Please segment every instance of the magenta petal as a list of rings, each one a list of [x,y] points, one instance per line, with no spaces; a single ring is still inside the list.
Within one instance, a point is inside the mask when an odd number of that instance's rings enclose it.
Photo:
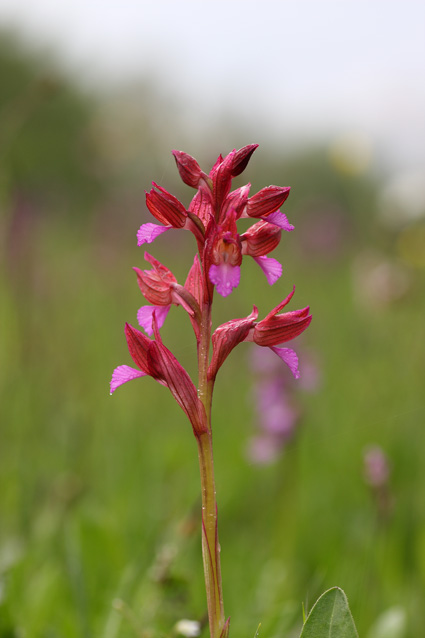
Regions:
[[[156,319],[158,328],[161,328],[170,309],[171,305],[165,306],[142,306],[138,311],[137,315],[137,319],[139,324],[145,331],[149,336],[153,336],[153,312],[155,312]]]
[[[287,364],[291,371],[295,379],[297,379],[300,377],[300,373],[298,369],[298,357],[295,351],[289,348],[281,347],[271,347],[271,350],[277,354],[283,362]]]
[[[209,270],[209,279],[216,287],[218,293],[224,297],[228,296],[234,288],[238,286],[240,281],[240,267],[231,265],[226,263],[224,263],[217,265],[212,265]]]
[[[168,226],[164,227],[153,223],[146,223],[141,226],[137,233],[138,247],[146,243],[151,243],[161,234],[172,228],[172,226]]]
[[[261,268],[266,276],[268,282],[271,286],[279,279],[282,274],[282,265],[276,259],[263,256],[258,257],[252,257],[255,261]]]
[[[140,370],[138,370],[126,365],[121,365],[116,368],[113,372],[112,377],[110,384],[110,392],[111,396],[115,389],[126,382],[146,375],[146,373]]]
[[[281,213],[280,211],[276,211],[263,219],[268,222],[273,224],[279,227],[288,232],[294,230],[294,225],[290,224],[285,214]]]

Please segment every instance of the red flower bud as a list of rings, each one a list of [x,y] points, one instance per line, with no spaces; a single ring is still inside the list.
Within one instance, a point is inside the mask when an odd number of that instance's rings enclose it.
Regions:
[[[264,188],[254,195],[249,198],[246,209],[246,214],[251,217],[264,217],[278,210],[285,201],[289,195],[290,187],[280,187],[272,185]]]
[[[195,255],[194,261],[192,266],[188,273],[187,277],[184,288],[194,297],[200,307],[202,305],[203,297],[203,275],[198,255]]]
[[[221,206],[228,195],[231,187],[232,177],[232,169],[234,156],[237,151],[233,150],[223,160],[214,171],[212,175],[212,180],[213,186],[212,190],[213,206],[216,217],[217,220],[219,217]]]
[[[188,210],[199,218],[205,228],[207,227],[213,213],[212,206],[211,192],[209,193],[202,189],[199,189],[193,198],[189,206]]]
[[[145,252],[145,259],[154,266],[152,270],[141,270],[135,267],[134,270],[136,273],[140,290],[148,302],[154,305],[162,306],[169,305],[173,302],[173,286],[177,281],[172,272],[152,256]]]
[[[253,331],[252,340],[260,346],[275,346],[290,340],[296,337],[300,334],[310,325],[312,317],[309,314],[309,306],[303,309],[281,314],[278,314],[281,309],[288,304],[294,293],[294,289],[281,303],[268,314],[266,318],[256,324]]]
[[[171,152],[174,156],[181,179],[186,184],[194,188],[198,188],[201,179],[205,176],[198,163],[193,157],[184,152],[175,150]]]
[[[275,249],[279,244],[281,237],[281,229],[275,225],[271,224],[266,221],[261,221],[256,223],[241,235],[242,247],[242,253],[255,257],[266,255]]]
[[[235,219],[239,219],[243,213],[245,208],[248,201],[248,195],[251,184],[247,184],[229,193],[225,199],[221,208],[219,220],[219,223],[222,223],[230,213],[233,209],[235,215]]]
[[[149,193],[146,193],[146,204],[151,214],[163,224],[177,228],[183,228],[186,222],[187,213],[185,208],[181,202],[175,197],[164,189],[153,182],[153,187]]]
[[[174,356],[162,343],[155,341],[152,344],[149,354],[155,366],[157,380],[164,383],[170,390],[175,399],[187,416],[192,426],[195,435],[200,435],[208,430],[204,406],[198,397],[196,389],[188,373],[181,365]]]
[[[258,309],[254,305],[252,313],[248,317],[240,319],[235,319],[218,326],[212,336],[213,354],[210,365],[208,369],[208,378],[213,381],[219,369],[232,350],[240,343],[245,340],[253,326],[258,314]]]
[[[169,350],[162,343],[156,324],[154,319],[154,327],[156,342],[150,339],[127,323],[125,331],[130,354],[135,364],[146,374],[151,376],[160,383],[169,388],[175,399],[190,420],[194,432],[197,436],[207,431],[207,424],[204,406],[198,397],[196,389],[189,375]]]
[[[148,352],[152,341],[148,337],[138,330],[134,329],[130,324],[126,323],[125,326],[125,333],[129,351],[131,357],[138,368],[148,375],[151,375],[151,370],[148,361]]]
[[[235,153],[233,161],[232,172],[232,177],[235,177],[241,174],[245,169],[253,153],[259,145],[257,144],[252,144],[244,147],[240,149]]]
[[[176,279],[172,272],[152,256],[145,251],[145,259],[155,267],[151,270],[141,270],[135,267],[134,270],[137,276],[139,287],[146,300],[155,306],[182,305],[192,318],[199,323],[200,319],[200,311],[198,302],[189,289],[183,286],[178,284]]]

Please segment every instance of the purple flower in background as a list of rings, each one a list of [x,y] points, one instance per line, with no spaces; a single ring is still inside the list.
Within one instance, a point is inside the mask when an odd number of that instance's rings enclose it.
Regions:
[[[353,291],[355,299],[362,308],[367,308],[368,312],[383,309],[400,302],[408,292],[411,285],[411,278],[407,269],[394,260],[388,259],[385,255],[368,251],[358,255],[353,263],[352,271]]]
[[[348,211],[331,201],[311,201],[307,205],[299,225],[301,251],[305,259],[331,263],[342,255],[350,239],[352,232],[351,224]]]
[[[286,369],[284,375],[280,369],[278,375],[259,381],[255,390],[256,401],[262,430],[273,436],[277,436],[285,440],[290,438],[298,418],[298,411],[295,407],[291,405],[290,394],[288,391],[288,383],[289,379],[286,374]]]
[[[376,488],[382,487],[388,484],[390,472],[388,460],[384,452],[378,445],[367,447],[364,453],[364,472],[365,480],[371,487]]]
[[[389,483],[391,473],[389,460],[387,456],[380,446],[373,445],[366,448],[364,452],[364,477],[365,481],[370,487],[375,504],[378,517],[381,522],[387,521],[392,511],[393,501]]]
[[[250,440],[248,446],[248,457],[252,462],[260,464],[267,464],[277,460],[286,444],[292,439],[301,417],[301,411],[296,399],[294,378],[286,366],[277,357],[273,356],[273,350],[266,348],[255,348],[252,353],[251,363],[255,376],[254,397],[257,420],[257,432]],[[304,390],[315,390],[318,384],[318,372],[314,362],[310,360],[310,380],[305,386]]]

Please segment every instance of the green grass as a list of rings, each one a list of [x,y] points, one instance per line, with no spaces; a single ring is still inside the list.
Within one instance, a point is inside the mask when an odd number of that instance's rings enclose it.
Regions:
[[[144,262],[130,235],[125,249],[110,238],[94,237],[93,231],[56,222],[41,227],[35,237],[34,257],[4,274],[0,284],[1,434],[0,457],[0,636],[117,638],[170,635],[174,623],[183,617],[204,619],[205,603],[200,545],[197,450],[189,424],[166,390],[150,379],[137,380],[109,396],[108,385],[113,367],[130,362],[122,329],[125,321],[136,323],[135,313],[142,301],[131,267]],[[412,272],[412,287],[403,301],[378,310],[360,308],[354,299],[349,254],[330,266],[296,259],[287,254],[283,281],[270,290],[252,263],[245,267],[240,288],[228,300],[217,300],[215,322],[248,314],[255,302],[263,315],[297,283],[293,308],[310,303],[315,318],[304,340],[320,357],[323,379],[320,393],[303,396],[304,412],[301,429],[278,463],[270,467],[253,467],[245,459],[245,448],[253,426],[250,399],[251,379],[246,365],[249,345],[243,343],[224,365],[216,385],[213,420],[225,610],[231,617],[231,636],[253,636],[260,621],[260,635],[267,638],[296,636],[302,620],[302,601],[309,609],[322,591],[336,584],[346,590],[360,635],[364,637],[379,615],[397,604],[405,610],[408,625],[403,638],[421,636],[425,625],[425,479],[424,448],[425,312],[424,273]],[[379,443],[390,457],[393,509],[389,520],[379,522],[373,500],[363,479],[362,453],[367,444]],[[194,344],[184,312],[174,308],[163,330],[164,339],[193,373]],[[183,277],[190,262],[172,253],[176,244],[158,241],[151,251]],[[295,234],[284,245],[298,241]]]

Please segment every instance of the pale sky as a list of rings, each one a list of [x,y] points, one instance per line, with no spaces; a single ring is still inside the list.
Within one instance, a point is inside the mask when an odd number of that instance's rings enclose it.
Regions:
[[[217,0],[210,2],[186,0],[0,0],[0,22],[5,25],[16,25],[20,31],[52,46],[71,67],[78,70],[89,82],[119,83],[134,77],[154,77],[166,94],[184,102],[188,117],[208,124],[209,117],[223,110],[238,116],[255,135],[258,130],[283,143],[286,136],[336,135],[346,132],[363,134],[370,138],[382,156],[388,154],[396,165],[414,166],[425,163],[425,2],[417,0]]]

